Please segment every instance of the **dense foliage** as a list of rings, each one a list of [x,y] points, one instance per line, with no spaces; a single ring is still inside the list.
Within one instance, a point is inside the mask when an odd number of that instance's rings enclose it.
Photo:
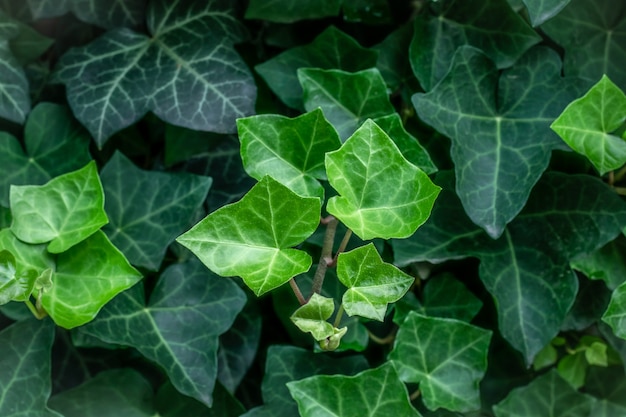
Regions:
[[[614,417],[626,415],[626,65],[626,2],[607,0],[425,0],[410,1],[214,0],[0,0],[0,415],[41,417],[366,416],[526,416]]]

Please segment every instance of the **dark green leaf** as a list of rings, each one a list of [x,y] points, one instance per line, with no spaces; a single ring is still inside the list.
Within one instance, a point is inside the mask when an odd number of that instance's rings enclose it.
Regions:
[[[574,303],[567,315],[561,326],[561,331],[573,330],[582,331],[598,322],[608,306],[612,292],[606,286],[603,282],[590,280],[583,277],[579,277],[579,289]]]
[[[373,25],[380,24],[391,23],[391,15],[389,2],[386,0],[344,0],[342,8],[344,19],[349,22],[355,22]]]
[[[539,26],[559,13],[571,0],[522,0],[528,12],[531,22],[534,27]]]
[[[16,123],[23,123],[30,110],[31,103],[30,102],[28,81],[24,72],[18,61],[14,56],[9,45],[9,40],[18,36],[20,27],[0,11],[0,117]]]
[[[597,398],[590,416],[595,417],[620,417],[626,414],[626,397],[623,395],[626,390],[626,376],[622,367],[611,366],[606,368],[596,367],[590,367],[585,384],[586,391]]]
[[[615,239],[596,251],[589,253],[584,253],[573,259],[570,263],[572,268],[582,272],[590,279],[604,281],[609,289],[613,290],[626,280],[626,239],[622,234]]]
[[[610,325],[616,336],[626,339],[626,282],[619,286],[614,290],[608,307],[602,318],[603,321]]]
[[[16,21],[19,28],[19,32],[17,36],[10,41],[10,47],[14,56],[21,65],[25,65],[35,60],[53,44],[54,40],[41,34],[26,24]]]
[[[146,0],[111,0],[103,3],[96,0],[43,0],[35,1],[29,0],[28,2],[33,20],[44,19],[59,16],[69,12],[74,13],[80,20],[106,28],[110,28],[124,26],[135,26],[141,23],[144,17]]]
[[[165,417],[238,417],[245,411],[241,404],[220,385],[217,384],[213,393],[213,403],[210,409],[203,404],[191,398],[178,393],[171,383],[166,383],[158,390],[156,401],[156,406],[160,416]]]
[[[414,78],[406,51],[408,50],[411,40],[413,32],[413,26],[410,24],[405,24],[398,29],[392,32],[381,42],[372,48],[378,52],[378,58],[376,65],[384,79],[386,83],[393,92],[408,82],[411,82]]]
[[[272,22],[289,23],[305,19],[316,19],[329,16],[334,16],[338,15],[342,0],[279,0],[275,1],[257,0],[251,0],[246,11],[245,19],[260,19]]]

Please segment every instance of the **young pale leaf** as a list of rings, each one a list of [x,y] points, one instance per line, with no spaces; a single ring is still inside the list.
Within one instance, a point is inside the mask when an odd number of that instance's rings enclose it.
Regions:
[[[326,117],[337,130],[341,139],[345,140],[367,119],[387,115],[393,113],[394,109],[389,99],[385,83],[378,69],[373,68],[355,72],[348,72],[340,70],[326,70],[315,68],[303,68],[298,70],[298,77],[304,92],[304,108],[309,111],[321,107]]]
[[[346,141],[340,149],[326,154],[326,169],[330,184],[339,192],[340,196],[332,197],[327,204],[327,211],[335,216],[363,240],[378,238],[402,238],[410,236],[428,217],[440,188],[432,183],[424,172],[407,161],[390,138],[373,121],[368,120]]]
[[[20,273],[17,272],[17,265],[15,257],[7,249],[0,251],[0,305],[4,305],[11,301],[25,301],[29,299],[38,278],[37,271],[31,269]]]
[[[295,275],[305,272],[310,268],[312,261],[308,253],[291,248],[299,244],[314,232],[318,225],[321,208],[320,199],[315,197],[309,198],[301,197],[267,175],[238,202],[223,207],[210,214],[184,234],[177,238],[178,242],[189,249],[212,271],[222,276],[241,276],[246,284],[250,288],[259,296],[285,283]]]
[[[626,282],[616,288],[613,292],[610,303],[602,318],[602,320],[611,326],[615,335],[623,339],[626,339]]]
[[[560,116],[549,126],[575,151],[586,156],[601,174],[617,169],[626,163],[626,140],[611,133],[624,125],[626,118],[626,95],[605,74],[584,96],[570,103]]]
[[[65,252],[58,255],[56,270],[53,275],[53,284],[51,289],[43,292],[42,305],[57,325],[68,329],[85,324],[93,319],[104,305],[119,293],[136,284],[143,276],[131,266],[121,252],[111,243],[103,232],[99,231]]]
[[[333,298],[324,297],[316,293],[314,293],[306,304],[297,309],[290,318],[293,323],[302,331],[311,333],[314,339],[318,341],[328,338],[334,334],[334,328],[332,324],[326,321],[332,316],[335,309]]]
[[[555,416],[564,417],[587,417],[596,414],[589,414],[595,401],[592,397],[578,392],[567,383],[554,369],[534,379],[529,385],[512,390],[506,398],[492,408],[496,417]]]
[[[69,110],[65,107],[50,103],[40,103],[30,113],[26,122],[24,133],[25,152],[22,148],[18,140],[8,133],[0,133],[0,152],[3,156],[3,162],[0,166],[0,204],[9,207],[9,185],[37,185],[42,184],[59,175],[76,170],[84,166],[91,160],[89,153],[89,135],[78,123],[74,121]]]
[[[34,244],[50,242],[47,250],[52,253],[61,253],[90,236],[109,221],[104,210],[104,194],[94,160],[78,170],[59,176],[40,186],[11,186],[10,191],[10,201],[13,220],[10,230],[21,240]]]
[[[116,152],[102,170],[100,175],[105,195],[105,209],[111,222],[102,228],[113,244],[119,248],[133,265],[144,267],[151,270],[157,270],[162,261],[168,246],[183,232],[191,226],[190,221],[205,200],[212,182],[212,178],[183,173],[170,173],[145,171],[138,168],[120,152]]]
[[[465,46],[456,51],[450,71],[429,93],[413,95],[413,103],[421,119],[452,139],[451,155],[456,169],[456,190],[469,217],[493,238],[500,237],[506,224],[512,220],[524,206],[532,188],[548,165],[552,149],[562,146],[562,141],[548,128],[549,124],[576,95],[577,88],[560,76],[561,64],[558,55],[548,48],[538,47],[531,50],[516,62],[515,66],[500,74],[495,64],[479,50]]]
[[[558,14],[571,0],[522,0],[528,12],[533,27],[537,27]]]
[[[299,20],[308,19],[315,19],[332,16],[338,16],[342,0],[281,0],[275,1],[255,0],[251,0],[245,14],[245,19],[260,19],[272,22],[285,23],[291,23]]]
[[[325,153],[338,149],[341,145],[337,132],[324,116],[320,108],[292,119],[278,115],[260,115],[236,120],[241,146],[241,157],[247,173],[258,180],[268,175],[285,185],[298,194],[307,197],[317,197],[323,200],[324,190],[318,179],[327,179],[324,164]]]
[[[150,111],[169,123],[194,129],[226,133],[235,131],[235,119],[253,113],[256,90],[251,74],[231,43],[244,39],[244,29],[233,15],[230,5],[216,0],[201,2],[185,0],[172,3],[165,0],[156,0],[149,3],[146,21],[150,36],[119,27],[110,31],[85,46],[72,49],[60,58],[56,75],[59,81],[66,85],[68,101],[76,117],[89,130],[100,148],[112,134],[134,123]]]
[[[419,383],[425,406],[432,410],[443,408],[454,411],[465,412],[480,409],[479,383],[485,374],[487,366],[487,353],[491,338],[492,332],[457,320],[423,316],[411,311],[398,331],[393,350],[388,357],[396,364],[401,379],[406,382]]]
[[[37,245],[27,244],[21,241],[8,229],[4,229],[0,231],[0,250],[7,250],[15,257],[16,263],[16,267],[18,275],[24,273],[28,270],[32,269],[36,271],[38,275],[42,273],[46,270],[55,268],[55,262],[52,256],[46,251],[46,245]]]
[[[337,263],[337,275],[340,281],[348,288],[342,299],[342,304],[347,314],[351,316],[356,315],[380,321],[384,320],[388,304],[399,300],[408,290],[413,283],[415,279],[401,271],[393,265],[383,262],[372,242],[368,245],[340,254]]]
[[[298,79],[297,70],[303,68],[336,69],[353,72],[370,68],[375,66],[377,55],[375,51],[362,47],[352,38],[333,26],[329,26],[309,44],[292,48],[261,64],[257,65],[255,69],[267,83],[271,90],[287,105],[298,110],[303,107],[302,95],[303,91]]]
[[[300,415],[304,417],[381,417],[394,416],[421,417],[420,413],[412,407],[406,388],[399,379],[397,371],[392,364],[387,363],[377,368],[365,371],[353,376],[335,376],[319,375],[300,380],[286,383],[291,395],[297,402]]]
[[[197,399],[208,406],[212,405],[212,395],[217,373],[218,336],[229,329],[246,300],[245,295],[234,282],[220,279],[209,273],[198,261],[171,265],[161,276],[151,295],[150,302],[146,305],[143,285],[139,284],[119,295],[102,310],[96,319],[83,327],[83,331],[106,342],[135,347],[142,355],[162,366],[174,386],[182,393]]]

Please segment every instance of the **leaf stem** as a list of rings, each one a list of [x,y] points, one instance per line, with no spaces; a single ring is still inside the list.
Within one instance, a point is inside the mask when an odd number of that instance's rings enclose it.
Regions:
[[[417,390],[410,394],[409,398],[411,402],[415,401],[416,399],[420,397],[421,393],[421,392],[418,388]]]
[[[344,308],[343,304],[341,304],[335,318],[333,325],[336,328],[338,328],[341,322],[342,317],[344,312]]]
[[[626,166],[625,166],[621,168],[614,175],[614,182],[619,182],[623,179],[626,174]]]
[[[296,280],[292,277],[289,281],[289,283],[294,293],[300,304],[301,305],[303,305],[307,303],[307,301],[304,297],[299,287],[295,281]]]
[[[327,267],[333,262],[332,253],[333,245],[334,243],[336,230],[339,223],[337,219],[332,216],[321,219],[321,223],[326,225],[326,230],[321,255],[315,274],[312,285],[312,294],[315,293],[320,294],[323,284]]]
[[[626,187],[613,187],[616,192],[620,195],[626,195]]]
[[[31,301],[29,300],[25,300],[24,302],[31,312],[36,318],[40,320],[46,317],[47,313],[43,309],[39,309],[33,305]],[[39,304],[41,303],[36,303]]]
[[[394,341],[396,336],[397,330],[398,329],[395,329],[386,336],[383,338],[381,338],[372,333],[369,329],[367,329],[368,335],[371,340],[376,343],[382,345],[388,344],[392,344]]]

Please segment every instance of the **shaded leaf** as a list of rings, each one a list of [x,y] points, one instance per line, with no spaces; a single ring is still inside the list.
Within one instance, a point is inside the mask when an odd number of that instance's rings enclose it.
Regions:
[[[623,283],[614,290],[609,304],[602,318],[602,320],[608,324],[612,328],[615,335],[623,339],[626,339],[626,282]]]
[[[14,56],[21,65],[25,65],[35,60],[47,50],[54,42],[54,40],[41,34],[30,26],[15,20],[19,28],[19,32],[17,36],[10,41],[10,48]]]
[[[626,239],[622,234],[614,240],[594,252],[581,254],[570,261],[570,266],[574,269],[580,271],[593,280],[602,280],[610,290],[614,290],[618,286],[626,280]]]
[[[245,14],[245,19],[259,19],[272,22],[289,23],[305,19],[317,19],[319,18],[338,15],[342,0],[325,0],[321,1],[315,0],[281,0],[275,1],[255,0],[251,0]]]
[[[96,0],[27,0],[33,20],[45,19],[62,15],[71,12],[77,16],[80,20],[106,28],[120,27],[125,26],[129,27],[137,25],[141,23],[144,17],[146,0],[114,0],[103,3]]]
[[[18,36],[20,27],[0,11],[0,117],[16,123],[23,123],[31,108],[28,81],[24,72],[18,61],[14,56],[9,45],[9,40]]]
[[[241,415],[245,410],[242,405],[219,384],[216,385],[213,394],[213,402],[211,408],[208,408],[203,404],[189,397],[183,395],[176,391],[171,383],[166,383],[159,389],[156,399],[156,407],[161,417],[236,417]]]
[[[320,211],[320,199],[300,197],[267,175],[238,202],[223,207],[210,214],[197,224],[189,231],[177,238],[178,242],[192,251],[210,269],[221,276],[241,276],[245,282],[258,296],[285,283],[292,277],[309,269],[312,261],[307,253],[291,248],[307,238],[318,227]]]
[[[367,240],[378,237],[387,239],[393,237],[400,238],[410,236],[427,219],[440,188],[434,185],[423,171],[407,161],[387,134],[369,119],[347,140],[339,150],[326,154],[326,169],[330,184],[339,192],[340,196],[331,197],[327,204],[327,211],[336,217],[362,239]]]
[[[390,7],[387,0],[356,0],[346,1],[344,0],[342,5],[343,19],[349,22],[355,22],[373,25],[379,24],[392,23]]]
[[[393,92],[405,84],[413,81],[414,77],[407,54],[413,33],[413,28],[412,24],[405,24],[398,29],[390,33],[384,40],[371,48],[378,52],[378,57],[376,65],[384,79],[386,83]]]
[[[626,376],[622,367],[611,366],[606,368],[596,367],[590,367],[585,384],[586,391],[597,398],[595,402],[590,416],[596,417],[619,417],[626,413],[626,398],[623,394],[626,390]]]
[[[555,16],[571,1],[569,0],[522,0],[528,12],[531,22],[534,27],[538,26]]]

